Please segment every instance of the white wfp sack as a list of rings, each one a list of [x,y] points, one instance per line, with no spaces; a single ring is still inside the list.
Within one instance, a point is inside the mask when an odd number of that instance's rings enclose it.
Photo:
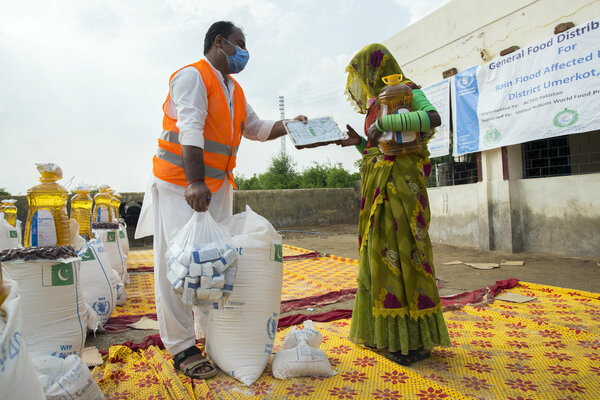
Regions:
[[[327,377],[335,375],[325,352],[319,348],[322,341],[322,335],[315,327],[312,321],[310,320],[304,322],[302,326],[295,326],[288,332],[280,349],[274,357],[272,366],[273,376],[278,379],[287,379],[304,376],[312,376]]]
[[[64,358],[72,354],[80,354],[84,346],[88,319],[87,305],[85,301],[79,278],[80,268],[80,261],[78,257],[64,259],[52,260],[41,259],[29,261],[20,259],[2,262],[4,269],[10,277],[18,282],[21,299],[21,304],[23,319],[23,336],[28,346],[29,351],[32,357],[40,355],[53,355]]]
[[[129,276],[127,270],[126,256],[122,253],[119,234],[119,229],[93,229],[93,233],[100,238],[107,254],[113,269],[118,273],[121,282],[128,284],[129,282]]]
[[[255,213],[247,206],[245,212],[233,216],[223,221],[233,234],[232,242],[238,253],[238,269],[233,292],[222,310],[211,310],[206,328],[207,343],[206,348],[209,355],[219,368],[246,385],[250,385],[259,378],[266,366],[272,352],[279,316],[283,275],[282,238],[265,218]]]
[[[45,400],[44,392],[38,382],[38,378],[21,331],[21,309],[20,305],[21,299],[16,281],[11,280],[4,280],[4,286],[7,296],[0,310],[0,386],[3,398],[8,398],[18,400]]]
[[[129,243],[127,233],[127,226],[123,219],[119,224],[119,241],[121,248],[122,254],[124,254],[125,258],[127,258],[129,253]]]
[[[98,385],[93,379],[89,369],[80,357],[76,355],[71,355],[63,359],[63,358],[48,356],[39,356],[34,358],[33,362],[39,374],[39,382],[43,387],[47,400],[103,400],[104,396],[101,391]]]
[[[7,222],[4,218],[4,213],[0,213],[0,251],[13,248],[21,247],[19,227],[20,227],[20,220],[17,224],[17,227],[14,227]]]
[[[110,262],[100,239],[96,238],[89,241],[77,251],[78,255],[81,259],[80,276],[82,288],[86,302],[93,312],[97,314],[100,320],[101,326],[105,325],[113,312],[117,301],[117,282],[113,275],[113,271]]]
[[[237,255],[231,244],[231,236],[226,227],[216,223],[209,212],[196,212],[171,241],[167,250],[168,261],[167,268],[167,278],[175,290],[182,295],[182,301],[186,304],[198,306],[195,311],[201,311],[207,314],[210,310],[221,308],[233,290],[233,284],[237,268]]]

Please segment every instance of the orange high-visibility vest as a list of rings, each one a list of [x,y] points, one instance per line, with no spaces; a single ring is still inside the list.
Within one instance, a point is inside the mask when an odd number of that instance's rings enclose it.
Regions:
[[[246,104],[244,94],[239,84],[231,78],[235,85],[233,96],[234,109],[233,126],[229,108],[226,98],[219,81],[209,63],[205,59],[187,66],[193,66],[199,71],[207,91],[208,105],[207,114],[204,127],[204,149],[205,181],[212,193],[216,192],[222,185],[226,178],[236,188],[233,175],[233,170],[236,164],[236,157],[245,123],[246,113]],[[163,105],[163,131],[158,141],[158,152],[153,158],[153,172],[155,176],[162,180],[182,186],[186,186],[187,182],[184,171],[182,148],[179,139],[179,130],[176,125],[177,119],[170,118],[166,111],[170,97],[170,93]],[[179,70],[171,76],[170,81]]]

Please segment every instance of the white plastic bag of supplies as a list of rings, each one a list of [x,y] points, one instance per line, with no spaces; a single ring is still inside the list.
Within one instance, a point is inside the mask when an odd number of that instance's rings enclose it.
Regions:
[[[265,218],[255,213],[247,206],[246,211],[228,218],[223,222],[233,235],[232,242],[238,254],[238,269],[233,292],[224,307],[219,310],[212,310],[209,315],[206,328],[207,343],[206,348],[209,355],[219,368],[246,385],[250,385],[258,379],[268,363],[273,347],[279,316],[283,275],[282,238]]]
[[[231,293],[237,269],[237,255],[231,244],[231,235],[225,227],[215,222],[209,212],[195,212],[186,225],[178,232],[170,243],[167,252],[168,261],[167,272],[167,278],[177,292],[181,294],[184,303],[197,306],[205,312],[221,308]]]
[[[296,377],[308,376],[329,377],[335,374],[332,368],[325,352],[319,348],[322,341],[322,335],[315,327],[312,321],[309,320],[304,322],[302,326],[295,326],[288,332],[280,349],[274,356],[272,367],[273,376],[278,379],[288,379]]]
[[[0,309],[0,397],[8,399],[39,400],[45,399],[44,392],[38,381],[38,376],[33,364],[21,332],[22,317],[21,312],[21,298],[16,281],[5,279],[2,284],[7,296]]]
[[[38,379],[40,384],[44,387],[44,391],[48,400],[61,400],[65,399],[78,400],[103,400],[104,396],[83,360],[78,355],[71,355],[63,359],[63,358],[48,356],[39,356],[34,358],[33,362],[39,374]]]

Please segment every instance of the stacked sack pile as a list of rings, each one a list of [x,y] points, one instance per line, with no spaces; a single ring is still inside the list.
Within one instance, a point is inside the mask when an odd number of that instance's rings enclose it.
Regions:
[[[62,170],[56,164],[38,164],[37,168],[41,175],[40,184],[28,190],[29,207],[24,239],[25,248],[19,246],[0,252],[0,261],[5,278],[4,287],[8,287],[15,294],[7,304],[3,304],[0,316],[6,317],[6,323],[0,325],[0,338],[8,340],[9,352],[15,353],[17,347],[31,358],[38,373],[33,377],[26,361],[16,372],[21,375],[21,379],[11,379],[9,375],[0,373],[0,387],[5,388],[16,398],[37,398],[34,393],[36,386],[15,385],[25,379],[39,381],[47,398],[102,399],[103,395],[80,356],[85,344],[87,329],[96,329],[100,323],[96,312],[92,310],[86,302],[81,279],[82,275],[81,259],[73,247],[80,249],[86,246],[86,241],[78,235],[77,223],[68,219],[66,207],[68,192],[55,182],[62,177]],[[22,313],[21,326],[13,319],[19,317]],[[11,334],[8,329],[18,328],[18,333]]]

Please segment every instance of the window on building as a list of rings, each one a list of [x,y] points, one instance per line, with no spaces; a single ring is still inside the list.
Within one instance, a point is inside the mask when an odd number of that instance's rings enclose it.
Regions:
[[[600,131],[595,131],[532,141],[522,144],[524,178],[535,178],[600,172]]]
[[[449,155],[441,157],[432,158],[432,175],[429,180],[427,186],[430,187],[449,186],[473,183],[478,183],[478,168],[477,157],[478,153],[473,153],[455,157]]]

